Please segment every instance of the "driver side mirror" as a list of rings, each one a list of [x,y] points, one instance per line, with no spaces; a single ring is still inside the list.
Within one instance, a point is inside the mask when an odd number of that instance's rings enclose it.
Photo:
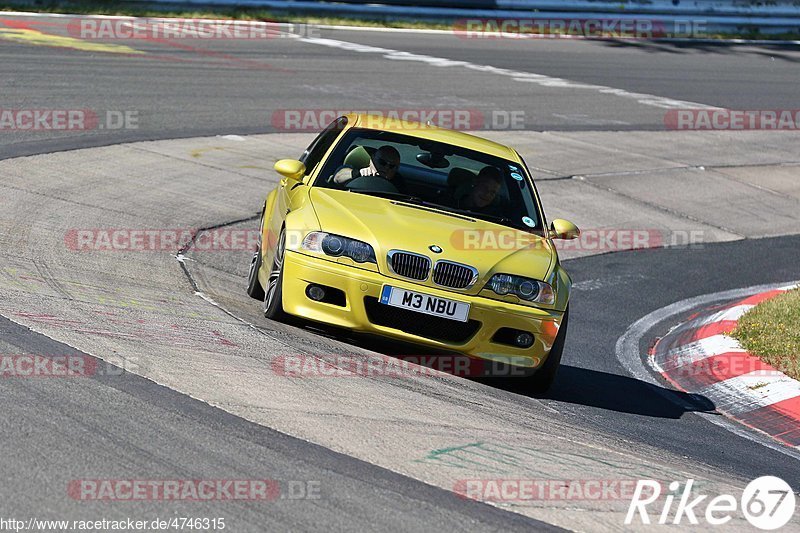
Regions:
[[[305,174],[306,168],[304,164],[298,160],[288,159],[283,159],[276,162],[273,169],[286,178],[296,181],[300,181]]]
[[[574,239],[580,236],[580,229],[573,223],[564,219],[554,219],[551,223],[549,232],[549,238],[554,239],[562,239],[569,240]]]

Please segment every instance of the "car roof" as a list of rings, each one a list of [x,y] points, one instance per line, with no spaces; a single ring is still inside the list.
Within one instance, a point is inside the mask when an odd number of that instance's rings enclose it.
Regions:
[[[517,162],[521,160],[515,150],[505,145],[466,133],[417,122],[401,120],[394,118],[364,113],[346,115],[349,123],[353,127],[377,130],[386,130],[397,131],[408,136],[445,143],[492,155]]]

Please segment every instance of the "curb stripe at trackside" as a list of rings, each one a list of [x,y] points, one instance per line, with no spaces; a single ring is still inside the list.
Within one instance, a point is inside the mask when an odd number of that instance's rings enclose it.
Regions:
[[[723,321],[738,321],[740,317],[756,305],[754,304],[746,304],[738,303],[731,306],[727,306],[711,315],[704,318],[698,318],[697,323],[708,325]]]
[[[660,356],[656,360],[656,364],[661,372],[668,372],[686,365],[692,364],[712,356],[724,353],[739,352],[744,353],[744,351],[735,340],[727,336],[720,334],[689,343],[676,347],[664,352],[658,352]]]
[[[695,329],[686,332],[682,337],[686,339],[683,343],[694,342],[729,333],[734,330],[738,322],[735,320],[723,320],[709,324],[705,324]]]
[[[698,327],[686,328],[671,332],[669,344],[665,344],[664,349],[671,350],[692,343],[730,332],[736,327],[736,321],[723,321],[702,325]]]
[[[692,316],[689,320],[677,326],[670,330],[670,344],[668,348],[676,347],[711,335],[701,335],[696,331],[700,328],[708,328],[717,327],[716,324],[721,323],[733,323],[735,328],[735,322],[747,311],[754,306],[749,305],[744,306],[730,306],[718,307],[716,312],[712,316],[704,313],[700,317],[696,314]]]
[[[774,370],[771,366],[757,358],[750,357],[745,351],[728,352],[712,356],[662,374],[671,382],[681,384],[687,390],[700,390],[723,380],[754,372],[768,372]]]
[[[740,301],[735,305],[756,305],[781,294],[793,287],[787,287],[789,288],[784,288],[757,294]]]
[[[668,381],[680,389],[707,397],[715,403],[717,410],[749,426],[764,432],[778,440],[792,446],[800,446],[800,382],[789,377],[744,350],[737,341],[725,334],[735,329],[738,320],[748,309],[793,287],[783,287],[775,290],[758,293],[723,307],[713,307],[694,315],[691,320],[673,329],[650,350],[651,363]]]
[[[790,378],[777,370],[771,368],[724,379],[697,392],[701,394],[713,398],[718,408],[734,416],[762,407],[771,405],[800,396],[800,382]]]
[[[800,446],[800,425],[798,421],[800,417],[800,397],[794,397],[775,404],[744,413],[739,418],[742,422],[750,426],[755,427],[773,436],[780,441],[796,446]]]

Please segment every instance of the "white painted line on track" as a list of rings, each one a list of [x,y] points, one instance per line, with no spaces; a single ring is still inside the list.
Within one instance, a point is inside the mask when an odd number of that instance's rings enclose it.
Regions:
[[[531,83],[544,87],[584,90],[635,100],[638,104],[665,109],[708,109],[723,110],[721,107],[643,93],[633,92],[618,88],[581,82],[529,72],[473,63],[471,62],[426,55],[332,39],[309,37],[304,37],[290,33],[286,35],[302,42],[362,53],[382,54],[388,60],[421,62],[438,67],[460,67],[480,72],[506,77],[518,82]],[[266,23],[259,21],[252,21],[256,24],[272,24],[276,26],[290,28],[298,25],[294,23]],[[137,19],[133,17],[90,15],[86,18]],[[179,21],[188,19],[174,18],[144,18],[149,21]],[[8,12],[25,16],[56,16],[52,14],[33,14],[17,12]],[[59,14],[59,17],[76,16]],[[223,21],[219,19],[207,19],[211,21]],[[350,28],[346,26],[341,26],[337,29]]]
[[[592,84],[588,84],[540,74],[472,63],[471,62],[426,55],[332,39],[304,37],[296,38],[302,42],[354,52],[370,54],[379,54],[388,60],[421,62],[436,67],[460,67],[484,73],[510,78],[518,82],[533,83],[543,87],[587,90],[634,100],[641,104],[666,109],[723,109],[714,106],[642,93],[632,92],[622,89]]]
[[[634,322],[617,341],[615,353],[617,358],[628,373],[639,380],[657,386],[659,393],[666,398],[687,409],[696,408],[682,399],[656,379],[644,364],[639,346],[644,335],[660,323],[674,316],[688,311],[694,308],[724,300],[747,297],[757,293],[797,285],[798,281],[790,283],[768,284],[719,292],[686,299],[654,311]],[[695,411],[694,414],[734,434],[800,461],[800,447],[792,448],[782,445],[765,435],[749,429],[723,416]]]

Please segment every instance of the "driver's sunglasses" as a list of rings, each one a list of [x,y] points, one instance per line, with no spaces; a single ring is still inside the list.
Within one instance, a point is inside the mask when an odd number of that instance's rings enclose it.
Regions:
[[[376,162],[381,166],[386,168],[389,169],[393,169],[397,167],[399,163],[395,163],[391,162],[379,157]]]

